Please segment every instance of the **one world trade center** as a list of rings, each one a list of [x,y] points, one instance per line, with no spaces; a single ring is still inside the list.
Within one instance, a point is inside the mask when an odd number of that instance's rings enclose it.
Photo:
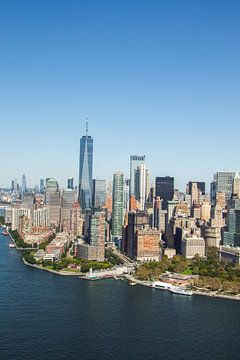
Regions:
[[[80,149],[79,172],[79,202],[82,209],[84,211],[92,208],[92,193],[93,181],[92,177],[93,167],[93,139],[88,134],[88,119],[86,119],[86,132],[84,136],[80,140]]]

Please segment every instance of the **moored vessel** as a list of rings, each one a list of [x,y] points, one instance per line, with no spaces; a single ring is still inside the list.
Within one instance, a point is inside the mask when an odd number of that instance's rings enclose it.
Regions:
[[[193,292],[183,288],[179,287],[172,287],[170,290],[172,293],[181,295],[192,296],[193,294]]]

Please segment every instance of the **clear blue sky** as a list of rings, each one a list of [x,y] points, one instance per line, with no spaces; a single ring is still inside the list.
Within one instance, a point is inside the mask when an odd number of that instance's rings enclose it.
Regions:
[[[240,164],[240,6],[239,1],[148,0],[20,0],[0,0],[0,112],[1,134],[0,140],[1,162],[0,186],[9,185],[11,179],[26,174],[29,185],[36,185],[40,177],[55,177],[64,186],[68,176],[78,177],[79,140],[84,130],[84,116],[88,112],[90,133],[94,138],[94,173],[96,177],[108,179],[115,170],[122,170],[128,175],[130,154],[145,154],[152,178],[158,175],[175,175],[177,188],[183,189],[189,179],[210,181],[215,171],[225,169],[235,170]]]

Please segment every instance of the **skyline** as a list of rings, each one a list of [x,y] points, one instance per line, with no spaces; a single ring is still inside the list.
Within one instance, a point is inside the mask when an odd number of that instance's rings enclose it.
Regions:
[[[240,33],[238,18],[240,6],[236,1],[216,1],[193,4],[189,1],[167,3],[154,1],[150,4],[145,1],[116,4],[107,1],[83,3],[74,1],[42,2],[38,4],[11,1],[0,5],[0,105],[1,131],[1,151],[8,156],[1,157],[2,167],[1,186],[9,186],[9,181],[25,173],[32,186],[39,183],[39,179],[54,176],[63,187],[68,177],[78,178],[78,163],[79,141],[84,132],[84,114],[89,113],[89,134],[94,138],[94,178],[110,178],[115,171],[123,171],[129,177],[129,155],[146,155],[146,161],[152,181],[157,176],[174,176],[176,187],[183,191],[188,180],[206,181],[209,185],[214,172],[222,170],[236,170],[240,163],[234,155],[238,151],[239,114],[239,71],[240,49],[236,46]]]

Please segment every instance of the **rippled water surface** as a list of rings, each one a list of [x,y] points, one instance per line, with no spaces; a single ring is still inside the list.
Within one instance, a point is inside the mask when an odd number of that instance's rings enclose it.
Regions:
[[[51,359],[112,360],[163,359],[168,360],[239,359],[240,302],[199,297],[185,297],[139,286],[131,287],[124,281],[109,280],[90,282],[71,277],[63,277],[27,267],[21,262],[19,252],[8,247],[9,239],[0,235],[0,360]]]

